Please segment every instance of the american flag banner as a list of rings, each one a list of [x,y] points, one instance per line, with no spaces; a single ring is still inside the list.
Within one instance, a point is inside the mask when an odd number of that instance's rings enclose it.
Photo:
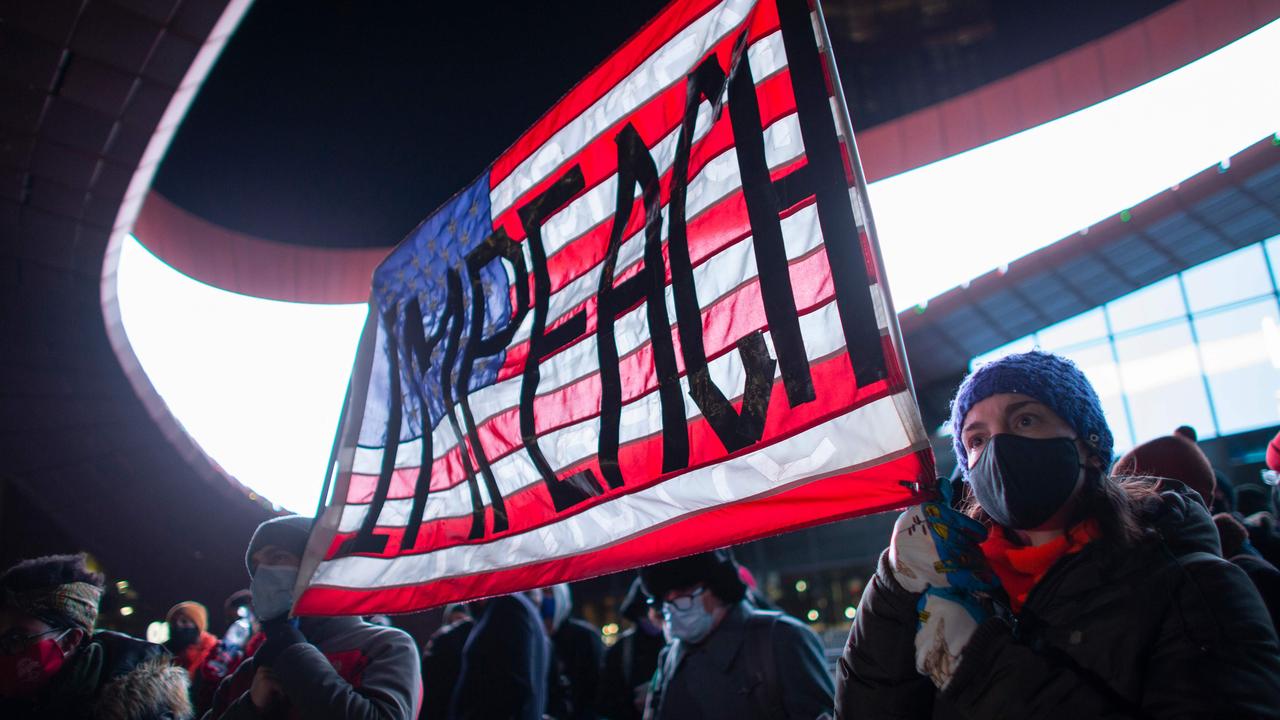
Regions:
[[[671,4],[566,95],[478,178],[419,225],[374,272],[370,306],[331,463],[326,497],[304,559],[294,612],[305,615],[397,613],[584,578],[849,517],[894,509],[917,502],[935,471],[908,379],[866,206],[863,182],[820,14],[807,0],[689,0]]]

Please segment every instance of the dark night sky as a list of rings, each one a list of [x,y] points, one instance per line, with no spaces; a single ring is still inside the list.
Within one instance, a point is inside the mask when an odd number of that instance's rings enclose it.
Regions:
[[[483,3],[412,2],[408,0],[256,0],[198,95],[157,176],[156,189],[188,210],[227,227],[283,242],[340,247],[394,245],[437,205],[472,180],[565,92],[665,5],[667,0],[535,0]],[[909,98],[901,78],[867,91],[891,101],[881,120],[994,80],[1132,22],[1171,0],[958,0],[951,5],[974,9],[993,31],[942,72],[930,66],[937,52],[929,38],[916,38],[914,55],[893,45],[864,48],[836,40],[836,49],[856,121],[861,121],[855,64],[873,78],[891,78],[912,60],[907,79],[917,87]],[[830,16],[848,15],[848,4],[872,0],[823,0]]]

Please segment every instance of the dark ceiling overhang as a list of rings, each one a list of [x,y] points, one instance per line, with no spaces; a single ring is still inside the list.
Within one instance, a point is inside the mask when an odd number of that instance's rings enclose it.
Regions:
[[[1236,40],[1280,16],[1280,0],[1265,0],[1225,13],[1217,0],[1182,0],[1120,30],[980,88],[858,133],[857,142],[867,180],[874,182],[998,140],[1101,102],[1162,76]],[[139,215],[137,239],[169,265],[207,284],[234,292],[297,302],[364,302],[371,273],[386,251],[355,251],[288,245],[223,228],[184,211],[153,191]],[[854,116],[858,111],[856,97],[850,99]]]
[[[192,465],[165,437],[127,379],[108,338],[101,293],[104,258],[111,242],[129,231],[157,167],[192,98],[249,4],[249,0],[41,0],[6,4],[0,14],[0,280],[0,399],[0,470],[5,488],[42,513],[32,518],[6,516],[6,522],[56,523],[77,549],[90,550],[115,577],[128,577],[150,611],[189,597],[217,604],[228,590],[247,582],[240,555],[254,526],[269,513],[206,466]],[[20,550],[5,547],[0,554],[9,563]]]

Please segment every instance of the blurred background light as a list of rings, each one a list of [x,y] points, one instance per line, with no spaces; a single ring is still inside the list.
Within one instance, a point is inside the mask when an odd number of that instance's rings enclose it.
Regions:
[[[366,305],[313,305],[266,300],[232,293],[195,281],[164,264],[131,236],[121,247],[117,285],[120,314],[129,343],[155,389],[188,434],[229,474],[284,509],[309,515],[315,513],[358,339],[366,313]]]

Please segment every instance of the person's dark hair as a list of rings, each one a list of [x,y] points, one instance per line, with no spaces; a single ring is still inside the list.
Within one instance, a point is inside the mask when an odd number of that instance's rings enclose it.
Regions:
[[[638,574],[629,587],[628,591],[619,607],[619,611],[622,616],[634,623],[638,623],[646,615],[650,598],[645,592]]]
[[[1198,433],[1194,428],[1188,425],[1181,425],[1174,430],[1172,434],[1181,436],[1193,442],[1198,442]]]
[[[104,576],[100,573],[88,570],[85,564],[86,556],[82,553],[76,554],[42,556],[21,561],[0,575],[0,597],[4,591],[23,592],[44,588],[50,588],[75,582],[84,582],[102,588],[104,584]]]
[[[1147,534],[1140,519],[1145,507],[1152,502],[1158,502],[1157,479],[1142,477],[1113,478],[1096,468],[1090,467],[1085,470],[1084,483],[1072,514],[1067,521],[1067,530],[1087,520],[1096,521],[1102,539],[1122,547],[1132,547]],[[989,527],[993,527],[995,523],[980,506],[970,489],[966,488],[966,495],[960,506],[963,513]]]

